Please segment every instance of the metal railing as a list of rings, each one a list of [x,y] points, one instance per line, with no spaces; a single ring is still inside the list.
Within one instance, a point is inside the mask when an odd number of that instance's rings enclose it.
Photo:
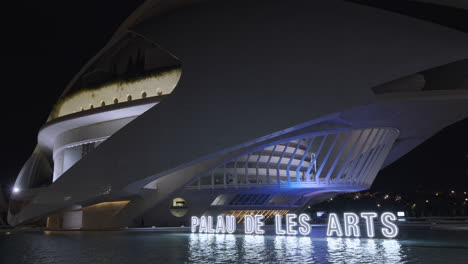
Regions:
[[[227,188],[266,186],[274,187],[279,186],[285,187],[289,186],[309,188],[327,185],[344,186],[370,186],[379,170],[399,133],[395,128],[365,128],[359,129],[332,131],[304,135],[275,144],[251,150],[221,164],[198,177],[186,189]]]

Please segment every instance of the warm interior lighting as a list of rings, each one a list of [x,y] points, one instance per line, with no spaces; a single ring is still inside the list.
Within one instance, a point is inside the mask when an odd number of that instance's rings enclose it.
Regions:
[[[94,89],[83,89],[73,94],[59,100],[53,111],[53,118],[55,118],[81,111],[118,103],[145,98],[171,94],[179,80],[181,75],[181,68],[176,68],[167,71],[141,78],[137,80],[131,81],[114,82],[106,84]]]
[[[108,202],[104,202],[88,206],[83,208],[82,210],[95,210],[104,209],[112,207],[121,207],[120,209],[127,205],[130,201],[129,200],[125,200],[123,201],[118,201]]]
[[[265,222],[271,220],[269,219],[273,219],[274,215],[279,215],[283,216],[287,214],[290,210],[231,210],[233,211],[229,211],[225,212],[225,214],[235,216],[237,220],[237,223],[241,223],[243,220],[245,215],[263,215],[265,220]]]
[[[101,220],[105,221],[113,217],[119,213],[131,201],[127,200],[117,201],[103,202],[81,208],[78,206],[76,206],[77,209],[68,210],[57,214],[48,216],[46,224],[47,228],[57,229],[61,228],[72,229],[77,229],[82,228],[82,223],[88,219],[95,219],[91,221],[98,222]],[[74,227],[66,226],[64,220],[66,215],[69,216],[77,216],[80,222],[80,226]],[[98,225],[99,229],[102,227]]]

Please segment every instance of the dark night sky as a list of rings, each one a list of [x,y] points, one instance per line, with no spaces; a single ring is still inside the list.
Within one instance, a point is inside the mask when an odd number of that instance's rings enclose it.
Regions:
[[[97,0],[63,1],[16,1],[11,7],[4,7],[2,44],[6,44],[2,58],[4,73],[2,87],[2,111],[4,119],[2,126],[2,165],[0,173],[0,184],[9,189],[21,167],[30,155],[36,144],[38,130],[45,121],[53,105],[68,82],[90,58],[102,48],[123,20],[143,1],[139,0],[123,1]],[[373,186],[374,189],[405,188],[412,190],[416,188],[468,188],[468,119],[447,128],[397,162],[380,172]],[[468,12],[454,9],[393,0],[395,1],[358,1],[369,3],[376,3],[388,9],[433,21],[468,33]]]

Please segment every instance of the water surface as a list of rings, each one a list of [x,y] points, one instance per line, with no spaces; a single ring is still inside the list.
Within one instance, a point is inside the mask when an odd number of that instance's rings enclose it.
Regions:
[[[237,234],[233,235],[200,234],[180,233],[154,232],[143,231],[135,232],[122,231],[88,232],[71,231],[67,232],[13,231],[8,236],[4,231],[0,231],[0,263],[108,263],[256,263],[260,262],[271,263],[288,263],[292,262],[309,263],[468,263],[468,231],[451,231],[431,230],[424,228],[402,229],[398,239],[338,238],[326,238],[324,228],[314,228],[311,236],[303,237],[265,235],[259,236]]]

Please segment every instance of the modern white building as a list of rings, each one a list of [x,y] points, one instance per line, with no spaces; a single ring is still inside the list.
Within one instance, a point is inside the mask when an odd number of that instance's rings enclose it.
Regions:
[[[264,214],[268,220],[271,215],[299,211],[306,206],[330,198],[339,193],[361,191],[370,187],[379,170],[396,160],[443,128],[468,116],[468,35],[439,25],[378,9],[339,0],[317,1],[224,1],[148,0],[125,21],[104,48],[84,66],[66,88],[39,133],[37,146],[17,177],[7,220],[13,225],[43,223],[52,228],[109,228],[131,226],[163,226],[184,224],[191,215],[234,214],[241,221],[244,214]],[[447,81],[435,83],[433,76]]]

